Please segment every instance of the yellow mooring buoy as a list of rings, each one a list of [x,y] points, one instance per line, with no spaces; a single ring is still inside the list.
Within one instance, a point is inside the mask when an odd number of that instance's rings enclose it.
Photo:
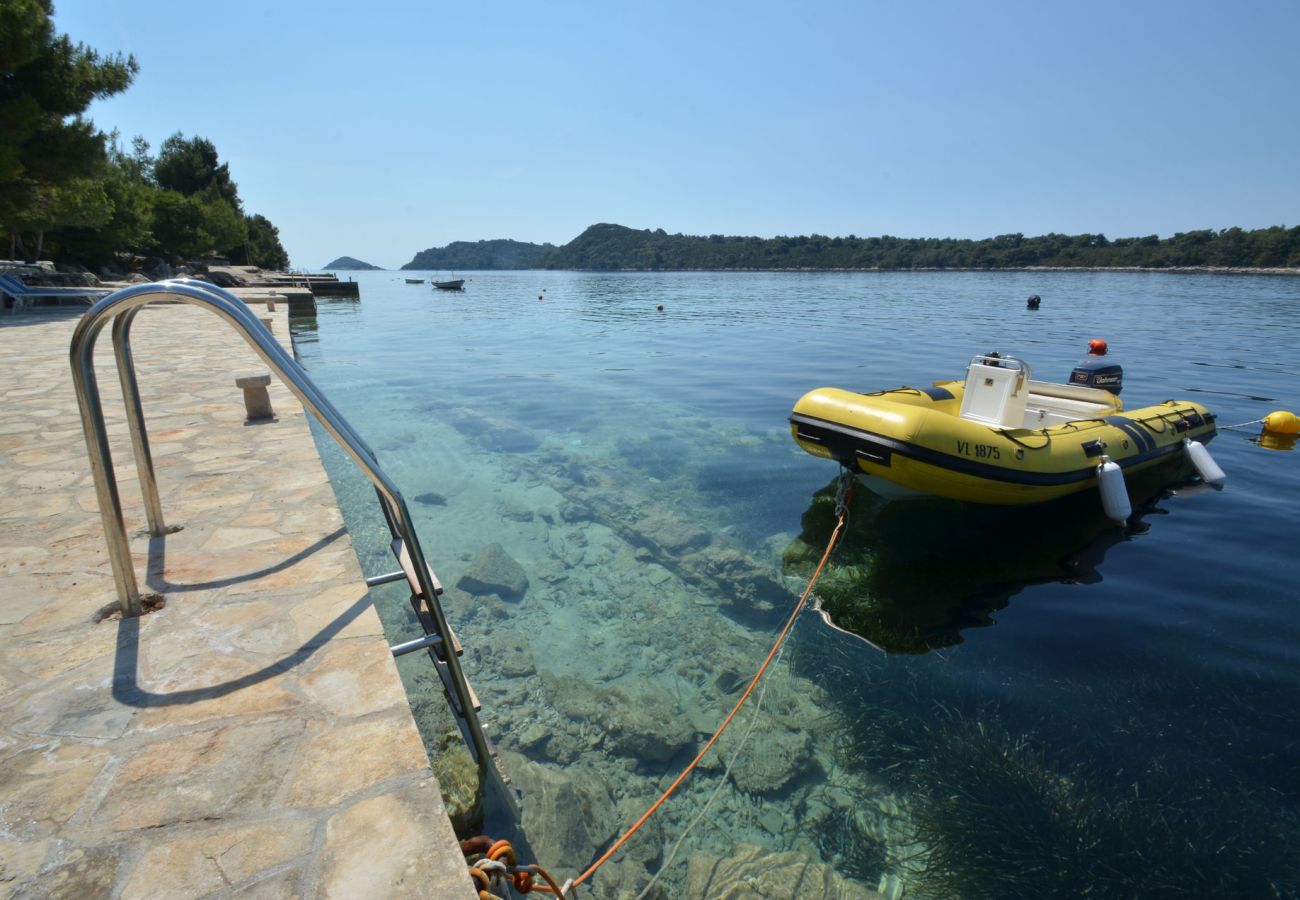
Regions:
[[[1290,411],[1281,410],[1270,413],[1261,420],[1265,431],[1283,435],[1293,435],[1300,434],[1300,417]]]

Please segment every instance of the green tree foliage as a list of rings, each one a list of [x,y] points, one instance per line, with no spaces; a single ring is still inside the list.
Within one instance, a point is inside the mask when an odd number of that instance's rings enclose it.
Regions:
[[[10,235],[11,250],[33,257],[44,254],[47,241],[56,258],[69,256],[100,265],[123,253],[181,256],[219,255],[265,267],[286,268],[289,262],[274,225],[262,215],[245,215],[235,182],[209,139],[176,134],[165,140],[156,159],[150,157],[148,145],[138,137],[128,153],[81,116],[92,101],[126,90],[139,68],[133,56],[105,56],[54,31],[51,0],[0,0],[0,233]]]
[[[154,180],[160,189],[155,202],[155,236],[159,251],[169,256],[192,257],[204,256],[245,257],[248,227],[236,185],[230,175],[228,165],[220,162],[215,145],[204,137],[187,138],[178,131],[165,140],[153,165]]]
[[[228,202],[212,194],[199,194],[188,196],[175,191],[159,191],[155,200],[153,234],[159,251],[184,258],[207,256],[217,253],[217,248],[242,245],[246,234],[244,220]]]
[[[127,88],[139,67],[133,57],[104,56],[53,31],[51,0],[3,0],[0,4],[0,231],[8,231],[15,244],[21,241],[23,232],[31,232],[39,249],[45,231],[59,225],[84,226],[106,222],[113,212],[106,190],[96,186],[106,163],[105,136],[80,116],[94,99],[110,96]]]
[[[56,236],[61,254],[71,256],[93,265],[109,264],[119,252],[141,252],[152,247],[154,242],[152,229],[157,190],[152,180],[152,162],[148,156],[148,143],[137,136],[129,153],[122,148],[115,134],[108,150],[107,164],[99,185],[111,205],[111,214],[107,220],[92,227],[63,227]]]
[[[453,242],[442,248],[431,248],[418,252],[411,261],[400,268],[410,270],[469,270],[526,269],[539,267],[546,256],[556,248],[550,244],[541,245],[504,239],[471,242]]]
[[[228,165],[221,162],[215,145],[204,137],[187,138],[178,131],[164,141],[153,167],[154,180],[160,189],[155,235],[161,253],[183,256],[223,256],[238,264],[254,265],[272,269],[286,269],[289,264],[288,256],[280,241],[278,229],[263,215],[246,215]],[[192,202],[182,203],[176,197],[186,198]]]
[[[661,230],[637,230],[611,224],[598,224],[543,258],[542,267],[583,270],[653,270],[870,269],[893,270],[934,269],[969,269],[984,270],[1031,267],[1073,268],[1266,267],[1300,267],[1300,227],[1288,229],[1280,226],[1250,231],[1237,228],[1180,233],[1164,240],[1154,236],[1110,240],[1103,234],[1025,236],[1016,232],[981,240],[874,237],[778,236],[774,238],[670,235]]]
[[[38,258],[43,255],[46,232],[60,226],[85,227],[102,225],[110,219],[114,208],[102,183],[95,178],[75,178],[56,183],[36,183],[27,194],[24,208],[15,214],[12,220],[17,233],[32,232],[36,235],[31,254]]]
[[[247,239],[241,252],[231,253],[231,260],[274,270],[286,270],[289,266],[289,258],[280,241],[278,229],[265,217],[258,213],[246,218]]]
[[[154,165],[154,177],[160,188],[189,196],[207,192],[224,200],[242,214],[242,206],[236,185],[230,176],[228,164],[220,163],[216,148],[210,140],[201,137],[187,138],[178,132],[164,140]]]

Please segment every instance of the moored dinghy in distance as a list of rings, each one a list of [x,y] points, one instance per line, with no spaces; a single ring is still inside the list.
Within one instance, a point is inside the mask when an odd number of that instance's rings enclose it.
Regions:
[[[834,388],[818,388],[801,397],[789,418],[796,443],[812,455],[836,460],[863,477],[867,487],[885,496],[930,495],[983,504],[1012,505],[1043,502],[1099,486],[1107,516],[1122,523],[1130,513],[1122,475],[1183,457],[1193,464],[1207,483],[1222,485],[1223,475],[1202,445],[1216,434],[1215,416],[1197,402],[1172,400],[1126,412],[1119,398],[1117,380],[1109,390],[1077,383],[1094,375],[1081,366],[1069,385],[1034,381],[1028,365],[1016,357],[992,354],[973,357],[963,381],[939,381],[924,389],[905,387],[865,394]]]
[[[435,289],[446,291],[459,291],[464,289],[465,279],[452,279],[446,280],[435,280],[431,283]]]

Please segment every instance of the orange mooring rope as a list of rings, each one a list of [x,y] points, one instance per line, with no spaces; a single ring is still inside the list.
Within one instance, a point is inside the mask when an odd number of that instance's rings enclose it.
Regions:
[[[837,521],[826,548],[810,580],[771,650],[744,692],[714,734],[691,762],[646,812],[596,861],[570,884],[576,886],[583,883],[619,850],[675,791],[691,773],[726,729],[747,700],[775,657],[806,603],[846,524],[853,482],[847,481],[847,490],[842,482],[837,508]],[[850,478],[847,473],[841,477]]]
[[[517,864],[514,848],[508,840],[494,840],[484,834],[460,842],[460,847],[469,862],[468,873],[481,900],[501,900],[498,895],[491,893],[495,881],[500,886],[508,885],[521,894],[536,892],[563,896],[563,890],[546,870],[538,865],[521,866]],[[485,869],[484,860],[500,864],[489,873]],[[543,885],[534,883],[538,875],[547,883]]]

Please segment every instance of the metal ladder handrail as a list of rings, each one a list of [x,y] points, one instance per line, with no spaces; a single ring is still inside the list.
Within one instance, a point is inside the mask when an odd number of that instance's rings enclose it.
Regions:
[[[240,298],[209,283],[184,278],[123,288],[101,299],[84,314],[73,333],[69,352],[73,379],[117,592],[124,617],[140,616],[142,609],[116,481],[93,358],[96,340],[110,321],[117,368],[126,407],[128,425],[151,535],[162,536],[165,528],[130,345],[130,328],[140,309],[153,302],[178,302],[206,309],[218,315],[241,336],[349,456],[374,486],[393,537],[403,539],[431,621],[417,614],[427,634],[431,623],[447,648],[451,633],[407,506],[399,490],[379,466],[375,454]],[[472,693],[455,652],[443,652],[443,660],[480,770],[495,770],[491,747],[476,711]]]

